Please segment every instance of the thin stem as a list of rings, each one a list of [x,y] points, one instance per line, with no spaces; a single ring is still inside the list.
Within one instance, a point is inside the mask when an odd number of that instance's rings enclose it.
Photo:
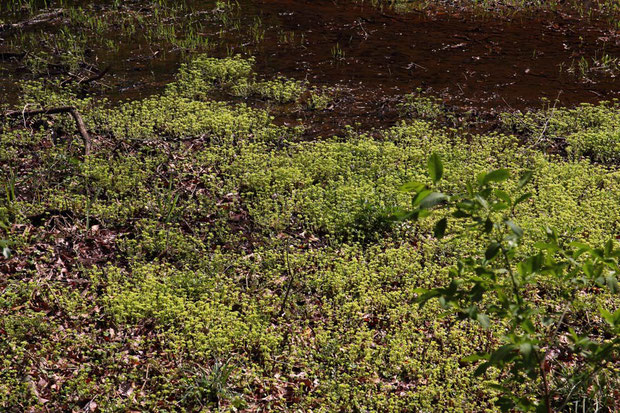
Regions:
[[[506,267],[509,273],[511,280],[513,288],[513,291],[519,305],[523,305],[523,301],[520,295],[519,291],[509,258],[507,252],[507,250],[502,246],[501,248],[503,257],[504,257]]]
[[[546,409],[548,413],[552,413],[551,405],[550,400],[550,393],[549,384],[547,378],[547,374],[545,370],[545,366],[544,366],[546,358],[541,359],[539,354],[536,350],[534,353],[536,356],[538,363],[540,372],[543,382],[543,386],[545,402]]]
[[[502,245],[503,231],[496,225],[494,225],[496,230],[496,238],[495,242],[497,242],[500,246],[505,263],[506,268],[508,272],[512,283],[513,291],[519,305],[522,305],[522,299],[520,295],[513,270],[507,253],[507,249]],[[488,215],[486,219],[489,219]]]

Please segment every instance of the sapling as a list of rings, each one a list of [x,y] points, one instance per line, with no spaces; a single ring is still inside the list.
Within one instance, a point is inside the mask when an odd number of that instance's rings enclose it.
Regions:
[[[433,154],[427,163],[432,186],[414,181],[403,185],[401,190],[412,194],[412,209],[398,211],[397,218],[401,220],[417,220],[443,210],[446,214],[433,226],[436,238],[445,238],[451,223],[459,223],[457,232],[474,237],[486,244],[485,252],[473,257],[459,257],[458,264],[450,270],[451,282],[445,287],[416,290],[420,306],[435,298],[445,310],[459,318],[476,320],[485,330],[492,327],[501,332],[501,345],[492,351],[470,356],[465,362],[481,362],[474,373],[478,376],[483,375],[491,368],[499,369],[504,383],[493,385],[501,394],[497,402],[504,411],[514,410],[550,412],[562,410],[579,398],[584,398],[613,410],[618,408],[612,388],[618,383],[618,362],[620,355],[620,310],[600,309],[600,316],[608,325],[598,337],[578,332],[579,326],[567,321],[577,302],[575,292],[590,289],[607,289],[613,294],[620,292],[617,277],[620,272],[620,250],[613,239],[598,249],[582,242],[565,242],[552,228],[545,228],[546,238],[527,248],[523,243],[525,232],[516,222],[515,208],[532,196],[524,190],[534,174],[527,171],[518,182],[516,193],[510,194],[499,187],[511,178],[508,170],[500,169],[478,175],[475,182],[467,184],[462,193],[446,194],[435,189],[443,176],[443,166],[438,156]],[[564,303],[563,308],[545,311],[535,302],[537,287],[547,283],[552,286]],[[566,353],[573,364],[569,370],[554,354]],[[531,391],[531,395],[522,395],[515,390],[524,386]]]

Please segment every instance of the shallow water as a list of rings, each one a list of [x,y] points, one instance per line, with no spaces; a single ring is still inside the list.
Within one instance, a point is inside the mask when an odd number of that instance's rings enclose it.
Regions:
[[[281,28],[304,33],[306,40],[304,46],[293,48],[279,46],[273,37],[267,38],[265,47],[259,56],[259,68],[266,73],[279,72],[325,85],[340,84],[348,89],[355,102],[346,109],[362,120],[367,116],[382,117],[382,109],[390,98],[420,88],[440,96],[457,107],[491,111],[540,107],[540,98],[559,99],[560,104],[568,106],[618,97],[620,92],[617,77],[599,76],[588,80],[560,71],[560,65],[567,67],[575,60],[605,52],[613,56],[620,56],[620,44],[617,33],[609,32],[602,23],[565,19],[552,15],[508,21],[477,20],[474,16],[427,16],[423,14],[397,15],[386,14],[369,7],[336,6],[330,1],[294,1],[276,0],[263,3],[262,12],[269,16],[277,16]],[[338,43],[345,53],[345,58],[335,64],[330,51]]]
[[[540,107],[542,97],[566,106],[615,98],[620,95],[618,78],[606,73],[592,72],[585,77],[569,73],[565,70],[583,58],[590,60],[605,54],[616,58],[620,57],[620,34],[608,28],[604,22],[577,19],[561,13],[551,13],[507,19],[481,18],[464,12],[447,14],[425,13],[397,14],[351,3],[320,0],[245,0],[240,2],[240,19],[248,25],[259,17],[265,31],[265,37],[257,44],[249,44],[246,39],[232,33],[210,53],[219,56],[239,52],[256,55],[258,74],[269,77],[278,74],[309,81],[311,85],[337,87],[340,91],[333,107],[325,113],[285,115],[279,122],[293,122],[295,117],[310,116],[313,134],[339,133],[346,124],[360,123],[364,126],[384,126],[394,123],[398,117],[395,103],[405,94],[420,88],[439,97],[459,110],[473,110],[484,113]],[[120,48],[118,53],[95,51],[101,65],[111,65],[113,75],[109,81],[113,87],[104,93],[113,100],[138,98],[160,91],[165,84],[171,81],[182,59],[180,51],[155,49],[144,42],[138,41]],[[16,101],[15,79],[20,78],[20,63],[14,59],[0,59],[0,91],[5,102]],[[221,24],[214,20],[206,23],[205,37],[221,30]],[[209,19],[214,2],[195,2],[198,9],[205,11],[204,18]],[[294,41],[283,42],[283,34],[290,36],[294,33]]]

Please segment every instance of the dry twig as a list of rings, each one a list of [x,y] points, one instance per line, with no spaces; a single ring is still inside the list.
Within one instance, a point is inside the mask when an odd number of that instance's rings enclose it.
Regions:
[[[75,107],[69,106],[64,106],[62,107],[58,107],[47,109],[34,110],[12,111],[5,113],[3,116],[9,118],[20,117],[24,119],[39,115],[48,115],[68,113],[72,116],[76,123],[78,130],[84,141],[84,154],[89,156],[91,148],[91,139],[82,117]]]

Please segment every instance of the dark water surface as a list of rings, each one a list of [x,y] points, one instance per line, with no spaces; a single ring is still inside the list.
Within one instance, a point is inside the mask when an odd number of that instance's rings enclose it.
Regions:
[[[249,46],[246,38],[232,36],[210,53],[219,56],[238,52],[253,53],[256,57],[258,74],[267,77],[280,74],[298,79],[307,79],[311,85],[336,87],[340,90],[335,104],[328,113],[298,116],[312,116],[316,134],[338,133],[344,125],[358,122],[366,126],[383,126],[393,123],[397,119],[396,103],[402,96],[419,88],[442,98],[446,103],[459,109],[490,113],[506,110],[541,107],[541,98],[558,99],[560,105],[571,106],[584,102],[595,102],[620,97],[617,74],[594,71],[583,75],[566,71],[583,59],[589,62],[606,54],[613,58],[620,58],[620,34],[601,22],[574,18],[560,13],[548,13],[504,19],[481,18],[465,13],[437,14],[424,13],[398,14],[352,3],[320,0],[245,0],[240,2],[241,18],[247,25],[259,18],[266,34],[261,41]],[[157,92],[172,79],[182,59],[180,52],[138,42],[124,46],[116,54],[100,53],[98,58],[102,65],[112,65],[113,89],[106,93],[112,100],[137,98]],[[19,65],[10,59],[0,60],[0,90],[4,102],[14,100],[14,82],[19,76]],[[214,2],[195,2],[207,19]],[[221,29],[214,20],[205,37]],[[283,37],[293,34],[294,40],[285,43]]]

